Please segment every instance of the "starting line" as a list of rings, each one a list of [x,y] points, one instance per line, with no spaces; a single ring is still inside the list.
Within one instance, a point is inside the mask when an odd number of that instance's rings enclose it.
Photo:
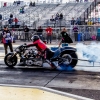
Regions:
[[[0,84],[0,100],[94,100],[92,99],[91,99],[75,95],[63,92],[62,92],[55,90],[44,87],[33,86],[29,86],[13,85],[8,85]]]

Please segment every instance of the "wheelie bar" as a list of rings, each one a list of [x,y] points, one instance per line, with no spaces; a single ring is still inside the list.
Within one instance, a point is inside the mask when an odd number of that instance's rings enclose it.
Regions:
[[[94,65],[94,63],[99,63],[100,65],[100,62],[91,60],[88,60],[82,59],[73,58],[71,59],[83,61],[93,62],[93,67]]]

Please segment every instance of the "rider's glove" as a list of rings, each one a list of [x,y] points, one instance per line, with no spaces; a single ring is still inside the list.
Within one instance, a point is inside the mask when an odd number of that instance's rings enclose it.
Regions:
[[[27,45],[23,45],[24,48],[27,48]]]
[[[26,49],[27,45],[25,42],[23,46],[24,47],[25,47]]]

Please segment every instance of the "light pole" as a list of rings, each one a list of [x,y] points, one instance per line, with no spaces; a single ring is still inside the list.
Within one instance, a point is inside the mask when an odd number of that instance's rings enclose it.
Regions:
[[[29,27],[30,25],[30,9],[29,11]]]

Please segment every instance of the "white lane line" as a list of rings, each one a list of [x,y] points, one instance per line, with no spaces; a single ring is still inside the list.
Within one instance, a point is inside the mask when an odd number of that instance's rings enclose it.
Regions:
[[[32,89],[33,88],[42,90],[47,91],[53,93],[54,93],[68,97],[74,98],[78,100],[95,100],[93,99],[92,99],[80,96],[68,93],[59,91],[57,90],[51,89],[46,87],[34,86],[20,85],[14,85],[4,84],[0,84],[0,86],[13,87],[26,88],[31,88]]]

